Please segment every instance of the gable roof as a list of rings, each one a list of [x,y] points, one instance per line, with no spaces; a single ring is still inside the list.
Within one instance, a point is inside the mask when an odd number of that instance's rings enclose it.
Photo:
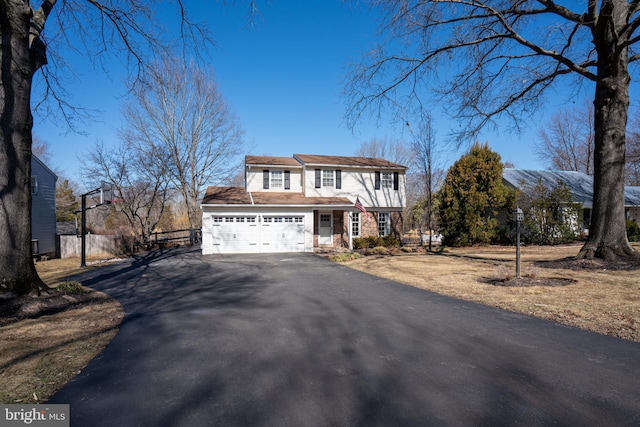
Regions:
[[[625,186],[625,206],[635,206],[640,207],[640,186]]]
[[[265,156],[257,156],[249,155],[245,156],[245,164],[253,166],[283,166],[292,167],[315,166],[329,166],[370,167],[396,169],[406,169],[405,166],[379,158],[340,156],[312,155],[304,154],[294,154],[293,157]]]
[[[581,172],[569,171],[527,170],[505,168],[503,172],[503,180],[513,187],[519,189],[536,186],[539,180],[547,187],[550,188],[562,182],[568,187],[572,194],[575,201],[581,203],[584,208],[592,208],[593,198],[593,177]],[[640,187],[632,186],[625,186],[624,192],[625,196],[624,203],[626,207],[640,207]]]
[[[575,202],[582,203],[583,207],[588,208],[592,208],[593,194],[593,177],[581,172],[571,171],[526,170],[518,169],[505,168],[503,172],[503,179],[511,186],[518,189],[529,188],[537,185],[540,180],[545,187],[551,188],[562,182],[568,187],[572,194]]]
[[[262,166],[283,166],[300,167],[302,166],[298,161],[291,157],[262,156],[256,156],[246,155],[245,158],[245,164],[249,165]]]
[[[354,205],[347,197],[306,197],[302,193],[280,192],[255,192],[249,193],[242,187],[214,187],[212,186],[208,188],[202,201],[202,205],[275,205],[290,206],[294,205],[311,206],[317,205],[326,206],[350,207]]]
[[[32,154],[32,161],[34,161],[34,160],[48,173],[57,181],[58,177],[47,165],[34,154]]]
[[[336,156],[315,155],[299,154],[294,154],[294,158],[304,165],[309,166],[341,166],[364,167],[373,167],[399,169],[406,169],[406,167],[380,158],[358,157]]]

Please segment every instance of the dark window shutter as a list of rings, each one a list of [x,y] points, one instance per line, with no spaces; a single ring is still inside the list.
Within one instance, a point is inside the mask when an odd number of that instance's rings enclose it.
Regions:
[[[381,172],[379,171],[375,171],[375,190],[379,190],[381,187]]]
[[[341,170],[336,170],[336,175],[335,179],[336,179],[335,183],[336,189],[341,189]]]
[[[290,189],[290,171],[286,170],[284,172],[284,189]]]
[[[269,170],[263,170],[263,189],[269,189]]]
[[[321,188],[321,169],[315,169],[315,188]]]
[[[394,190],[399,190],[399,172],[394,172],[393,177],[393,182]]]

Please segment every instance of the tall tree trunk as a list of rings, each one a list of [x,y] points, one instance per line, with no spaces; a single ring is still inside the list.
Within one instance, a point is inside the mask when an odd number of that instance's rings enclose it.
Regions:
[[[0,14],[0,37],[2,38],[0,48],[0,107],[1,111],[0,124],[1,131],[0,166],[0,253],[0,285],[3,291],[14,291],[21,295],[35,290],[39,291],[46,288],[36,272],[31,255],[31,165],[32,119],[30,101],[32,77],[38,63],[30,47],[29,34],[31,11],[28,1],[3,1],[1,7],[7,10]]]
[[[628,55],[627,48],[619,48],[623,43],[623,29],[626,25],[627,2],[608,0],[603,4],[598,23],[594,28],[594,38],[598,55],[598,80],[596,84],[594,107],[595,150],[594,155],[594,194],[592,219],[588,239],[579,253],[578,258],[600,257],[609,260],[613,260],[620,256],[638,255],[629,244],[626,233],[624,200],[626,127],[629,107],[629,92],[630,76],[628,70]]]

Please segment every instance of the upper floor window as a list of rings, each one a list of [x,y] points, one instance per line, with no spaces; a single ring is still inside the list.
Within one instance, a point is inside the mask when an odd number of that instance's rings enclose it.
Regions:
[[[400,178],[399,172],[387,172],[375,171],[375,190],[388,189],[399,190],[399,186]]]
[[[271,188],[278,189],[282,189],[283,187],[283,171],[281,170],[271,170]]]
[[[287,190],[290,189],[290,170],[274,170],[264,169],[263,172],[263,189],[283,189]]]
[[[342,177],[341,170],[337,169],[336,170],[330,169],[315,169],[315,188],[332,188],[341,189],[342,183]]]
[[[328,187],[333,188],[334,186],[334,171],[332,170],[322,170],[322,187]]]
[[[389,189],[393,188],[393,174],[390,172],[382,172],[381,180],[382,188],[385,189]]]
[[[32,176],[31,179],[31,193],[32,195],[36,195],[38,191],[38,181],[37,176]]]

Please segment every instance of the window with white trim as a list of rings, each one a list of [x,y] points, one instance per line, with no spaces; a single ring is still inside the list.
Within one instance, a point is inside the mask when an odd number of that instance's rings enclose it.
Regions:
[[[322,187],[328,187],[333,188],[334,186],[334,171],[332,170],[322,170]]]
[[[383,189],[392,189],[393,187],[393,176],[392,172],[382,172],[381,175],[381,185]]]
[[[359,237],[360,235],[360,219],[361,217],[360,212],[355,212],[353,213],[352,214],[352,236],[355,237]]]
[[[388,235],[389,233],[389,213],[387,212],[379,212],[378,215],[378,232],[380,237],[384,237]]]
[[[271,177],[270,187],[276,189],[282,189],[283,187],[283,171],[281,170],[272,170],[270,171]]]

